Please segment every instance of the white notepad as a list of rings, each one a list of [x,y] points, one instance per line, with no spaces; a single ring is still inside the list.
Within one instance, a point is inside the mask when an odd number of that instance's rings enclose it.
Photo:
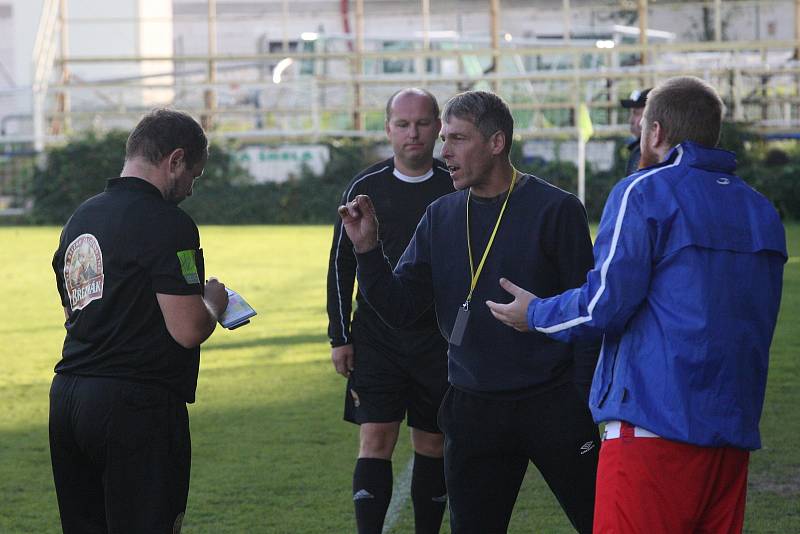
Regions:
[[[230,288],[226,288],[229,300],[228,304],[225,310],[218,319],[219,323],[225,328],[231,330],[250,323],[249,319],[258,313],[246,302],[242,296]]]

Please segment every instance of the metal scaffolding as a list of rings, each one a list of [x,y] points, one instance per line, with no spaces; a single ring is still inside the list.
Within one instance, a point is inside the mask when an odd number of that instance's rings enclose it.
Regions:
[[[724,41],[720,0],[713,0],[713,41],[679,42],[661,39],[662,33],[648,28],[649,0],[634,0],[637,26],[622,28],[604,40],[583,37],[570,22],[576,3],[563,0],[563,34],[556,40],[513,38],[502,30],[502,0],[486,0],[487,39],[470,41],[462,36],[440,38],[431,31],[430,0],[420,1],[420,36],[405,48],[389,49],[373,46],[375,38],[365,35],[365,0],[340,0],[345,35],[320,35],[294,41],[305,45],[290,50],[286,22],[289,17],[287,0],[282,0],[284,28],[281,49],[269,53],[219,54],[217,1],[207,0],[208,41],[206,54],[70,56],[67,0],[45,0],[34,54],[33,113],[33,141],[37,151],[69,131],[100,122],[113,126],[133,122],[148,106],[128,96],[143,89],[168,89],[173,99],[162,104],[180,107],[200,117],[212,135],[245,139],[318,139],[325,136],[381,137],[384,99],[399,86],[423,85],[443,100],[466,88],[487,88],[504,96],[514,112],[520,138],[577,138],[576,116],[580,104],[589,107],[596,137],[626,135],[627,123],[618,122],[618,98],[632,88],[652,85],[663,78],[686,74],[697,75],[716,85],[727,103],[731,118],[750,122],[763,132],[798,131],[800,122],[800,0],[795,0],[795,34],[793,40]],[[173,65],[171,72],[89,81],[70,76],[73,67],[95,64],[135,64],[160,61]],[[281,72],[271,80],[254,74],[266,65],[281,65]],[[395,65],[411,65],[392,71]],[[87,98],[101,93],[103,98]]]

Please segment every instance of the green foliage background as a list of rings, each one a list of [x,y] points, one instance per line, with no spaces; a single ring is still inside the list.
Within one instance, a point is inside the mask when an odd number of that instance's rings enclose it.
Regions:
[[[212,144],[205,172],[194,188],[197,193],[182,203],[182,207],[200,224],[330,224],[336,217],[335,209],[345,188],[355,174],[378,159],[376,142],[345,139],[329,141],[330,159],[322,176],[316,176],[306,167],[297,178],[281,183],[255,183],[234,156],[233,145]],[[102,191],[107,178],[118,175],[123,164],[126,133],[115,131],[102,135],[90,132],[48,152],[46,166],[34,174],[32,188],[34,208],[27,222],[38,224],[64,224],[69,216],[82,201]],[[737,173],[752,186],[770,199],[785,219],[800,219],[800,147],[796,141],[768,143],[748,133],[745,125],[725,123],[720,147],[736,152],[739,164]],[[599,221],[608,193],[623,176],[627,157],[626,140],[618,139],[616,144],[614,165],[609,171],[600,171],[588,165],[586,184],[586,208],[590,220]],[[512,145],[511,160],[520,170],[534,174],[561,188],[573,192],[577,191],[577,170],[573,161],[523,161],[521,143]]]
[[[200,224],[258,224],[262,223],[297,224],[331,223],[335,214],[335,209],[346,185],[361,169],[374,160],[373,143],[345,140],[331,143],[331,157],[323,176],[315,176],[306,169],[299,178],[283,183],[255,183],[244,168],[237,162],[231,145],[211,144],[209,158],[202,176],[195,184],[195,194],[180,205]],[[35,172],[32,187],[34,209],[26,222],[37,224],[64,224],[71,214],[80,203],[102,191],[108,178],[118,176],[123,166],[127,133],[119,131],[113,131],[103,135],[90,132],[62,146],[48,150],[46,167]]]
[[[202,177],[195,188],[197,193],[180,205],[201,224],[331,224],[336,216],[336,209],[345,188],[353,176],[376,159],[373,143],[349,140],[330,142],[330,159],[322,176],[316,176],[305,167],[299,178],[282,183],[251,183],[233,187],[223,181],[208,183]]]
[[[47,153],[47,161],[45,167],[34,172],[32,187],[34,205],[29,221],[38,224],[64,224],[77,206],[85,200],[103,191],[107,179],[120,175],[124,162],[127,132],[112,131],[102,135],[91,131],[61,146],[50,148]],[[212,191],[234,187],[245,187],[253,181],[246,171],[235,160],[233,153],[228,146],[212,144],[209,151],[209,158],[200,182]]]

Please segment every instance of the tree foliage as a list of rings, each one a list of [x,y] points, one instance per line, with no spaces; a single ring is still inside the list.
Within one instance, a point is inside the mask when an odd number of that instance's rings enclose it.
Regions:
[[[347,185],[358,172],[378,159],[375,142],[346,139],[330,141],[330,159],[323,173],[318,176],[305,167],[299,177],[283,183],[255,183],[237,160],[232,146],[212,145],[205,172],[195,185],[195,194],[180,205],[200,224],[330,224],[336,219],[336,208]],[[34,209],[31,218],[34,223],[63,224],[81,202],[102,191],[108,178],[119,175],[123,162],[126,133],[113,131],[102,136],[91,132],[47,152],[47,165],[33,176]],[[769,143],[749,133],[745,125],[725,124],[720,146],[735,152],[739,161],[738,174],[752,186],[771,200],[784,218],[800,219],[800,150],[796,142]],[[615,159],[612,169],[601,171],[588,166],[586,176],[586,203],[589,220],[599,221],[608,193],[623,176],[628,153],[623,139],[616,142]],[[577,169],[573,161],[524,161],[519,142],[512,146],[511,161],[522,171],[531,173],[574,194],[577,190]]]
[[[122,131],[112,131],[102,135],[92,131],[68,141],[65,145],[51,148],[47,151],[45,167],[35,170],[32,183],[33,209],[31,215],[32,222],[42,224],[64,224],[77,207],[85,200],[103,191],[107,180],[120,174],[124,163],[127,133]],[[212,144],[209,151],[209,158],[200,182],[218,188],[248,184],[252,180],[246,171],[236,161],[229,147]]]

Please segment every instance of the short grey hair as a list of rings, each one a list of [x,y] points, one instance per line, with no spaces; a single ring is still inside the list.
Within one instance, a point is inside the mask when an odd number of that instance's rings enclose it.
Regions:
[[[468,121],[474,124],[485,140],[498,131],[503,133],[506,141],[504,149],[506,154],[510,152],[513,136],[513,129],[514,121],[508,106],[502,98],[492,93],[484,91],[468,91],[456,95],[449,100],[445,106],[441,118],[446,122],[452,117]]]

